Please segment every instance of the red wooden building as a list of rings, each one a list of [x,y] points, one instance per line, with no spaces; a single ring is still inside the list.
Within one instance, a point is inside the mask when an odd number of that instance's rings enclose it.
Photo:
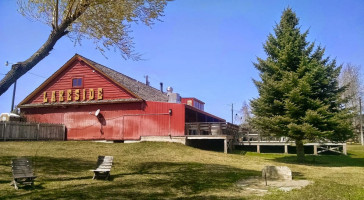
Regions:
[[[186,99],[186,97],[181,99],[181,103],[186,104],[190,106],[192,106],[199,109],[203,111],[204,109],[204,105],[205,103],[200,100],[199,100],[196,98],[187,97]]]
[[[171,101],[171,97],[175,97],[174,93],[165,93],[120,73],[81,56],[77,54],[66,63],[18,105],[18,106],[25,115],[28,121],[44,123],[60,123],[66,126],[68,140],[139,140],[144,136],[185,136],[185,123],[190,122],[225,122],[225,120],[205,112],[203,108],[204,103],[196,98],[182,98],[181,103],[175,99]]]

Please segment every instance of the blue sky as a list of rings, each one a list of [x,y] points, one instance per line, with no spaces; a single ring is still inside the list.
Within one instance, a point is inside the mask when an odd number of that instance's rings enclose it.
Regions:
[[[289,6],[294,10],[299,18],[302,31],[309,29],[308,41],[313,41],[326,47],[326,55],[337,59],[339,64],[351,63],[357,65],[364,65],[364,38],[364,1],[352,0],[343,1],[339,0],[316,0],[286,1],[276,0],[272,1],[240,0],[178,0],[169,3],[162,18],[163,22],[158,22],[151,28],[141,25],[132,25],[136,53],[142,53],[144,61],[124,60],[118,52],[110,51],[106,53],[107,59],[97,51],[92,41],[83,40],[81,46],[75,46],[69,38],[65,37],[58,41],[50,55],[43,60],[27,74],[18,79],[15,105],[21,101],[76,53],[84,56],[145,83],[144,75],[148,75],[152,86],[159,88],[159,82],[163,82],[165,87],[170,86],[183,97],[195,97],[205,102],[205,111],[231,121],[231,104],[234,103],[234,113],[238,112],[242,105],[243,101],[247,101],[258,96],[258,92],[252,81],[260,76],[252,63],[259,57],[266,58],[262,45],[266,41],[268,34],[273,32],[273,28],[279,21],[283,10]],[[29,20],[18,13],[16,1],[10,0],[1,0],[0,5],[0,78],[4,77],[10,67],[5,66],[5,62],[15,63],[27,59],[44,43],[50,32],[50,27],[38,22]],[[12,87],[0,97],[0,112],[9,112],[11,107]]]

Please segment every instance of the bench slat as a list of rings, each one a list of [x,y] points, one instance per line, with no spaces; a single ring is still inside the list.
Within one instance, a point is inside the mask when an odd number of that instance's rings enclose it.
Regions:
[[[27,176],[14,176],[14,179],[22,179],[33,178],[33,179],[37,177],[33,175],[29,175]]]
[[[34,174],[32,173],[24,172],[20,172],[18,173],[13,173],[13,176],[21,177],[22,176],[34,176]]]
[[[98,170],[111,170],[111,167],[99,168],[101,167],[95,169]]]
[[[35,178],[32,168],[32,163],[26,158],[18,158],[12,160],[12,172],[14,180],[14,187],[17,189],[16,183],[26,184],[30,184],[32,185]]]
[[[110,173],[109,173],[112,167],[113,161],[113,156],[98,156],[97,164],[97,168],[94,170],[90,170],[94,172],[94,176],[93,179],[97,178],[98,177],[106,177],[106,180],[109,177]],[[100,174],[101,173],[103,174]]]
[[[91,171],[98,172],[110,172],[110,169],[95,169],[97,170],[93,170]]]

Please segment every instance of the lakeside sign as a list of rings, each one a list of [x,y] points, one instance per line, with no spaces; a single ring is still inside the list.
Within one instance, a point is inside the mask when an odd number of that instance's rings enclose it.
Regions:
[[[46,90],[43,94],[43,103],[48,103],[49,101],[49,96],[47,95],[50,95],[50,102],[57,102],[57,95],[58,97],[58,102],[71,101],[77,101],[96,100],[102,100],[103,98],[103,88],[98,88],[97,91],[97,95],[95,97],[95,93],[96,91],[93,89],[76,89],[72,90],[72,89],[66,90],[52,91],[48,93]]]

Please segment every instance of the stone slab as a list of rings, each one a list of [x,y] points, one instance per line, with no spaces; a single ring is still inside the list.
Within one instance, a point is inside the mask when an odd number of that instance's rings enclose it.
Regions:
[[[274,179],[287,180],[292,180],[292,171],[286,166],[265,166],[262,171],[262,178],[265,179],[265,177],[270,180]]]

